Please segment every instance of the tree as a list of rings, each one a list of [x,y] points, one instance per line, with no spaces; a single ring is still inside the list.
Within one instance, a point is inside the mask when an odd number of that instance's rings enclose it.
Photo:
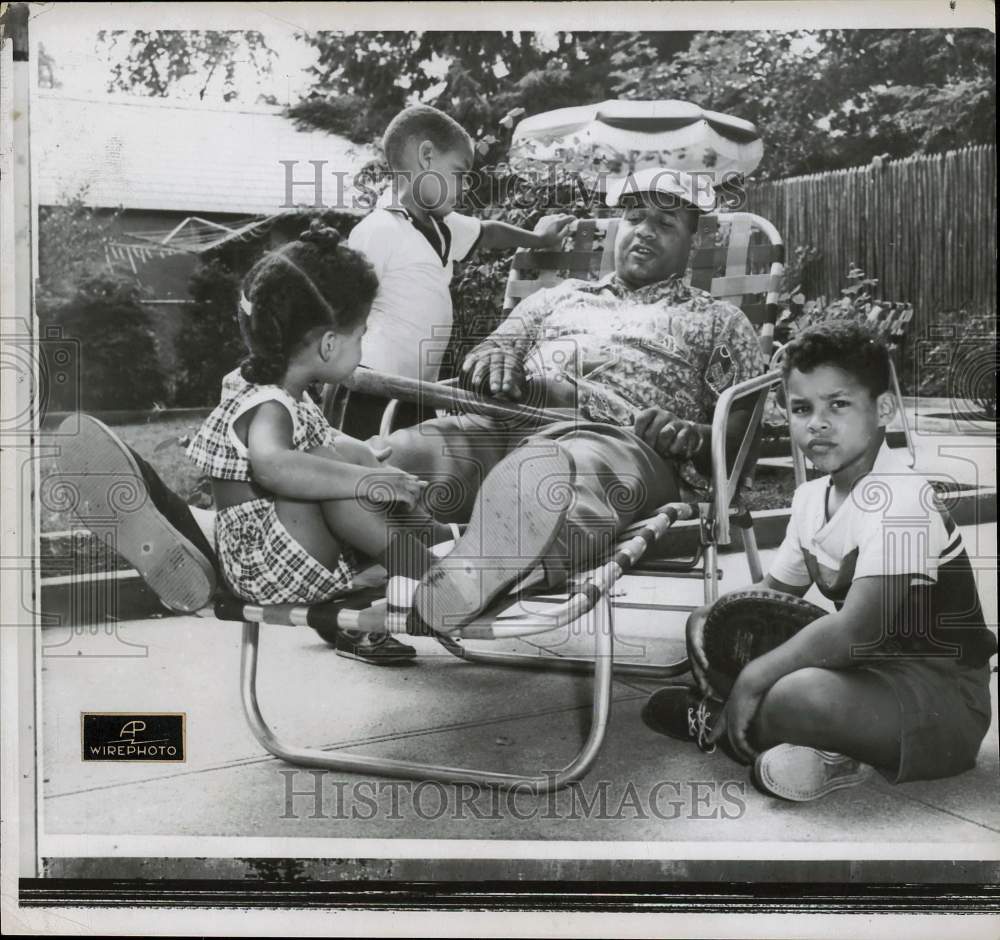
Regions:
[[[176,353],[182,370],[177,378],[176,401],[177,406],[201,406],[217,401],[222,378],[236,366],[246,353],[240,334],[235,314],[239,292],[240,278],[219,259],[212,259],[199,264],[191,278],[189,289],[194,305],[187,311],[184,328],[176,342]]]
[[[995,35],[987,30],[936,30],[826,31],[818,39],[830,49],[833,59],[826,76],[845,103],[831,115],[830,131],[857,140],[872,155],[904,156],[920,152],[935,152],[976,143],[995,142]]]
[[[995,38],[988,30],[864,30],[681,32],[559,32],[546,35],[521,31],[419,32],[321,32],[299,36],[317,51],[311,92],[286,112],[300,127],[340,134],[362,144],[377,141],[391,117],[410,101],[421,100],[451,113],[476,139],[491,136],[500,118],[520,107],[525,115],[613,98],[678,98],[753,121],[764,136],[765,157],[756,177],[769,179],[868,163],[877,156],[900,157],[993,140],[995,121]],[[182,82],[197,77],[204,95],[214,75],[222,74],[226,100],[236,96],[236,63],[245,60],[260,72],[269,71],[274,54],[259,32],[117,32],[100,34],[113,53],[112,87],[163,95]]]
[[[64,299],[75,292],[80,282],[96,271],[107,267],[106,247],[114,236],[114,226],[120,211],[102,211],[86,204],[87,190],[83,188],[72,196],[63,197],[61,205],[41,207],[39,216],[39,296],[54,296]]]
[[[757,124],[765,143],[765,158],[756,174],[760,179],[776,178],[869,163],[875,156],[900,157],[992,140],[995,117],[995,39],[985,30],[826,30],[788,33],[760,32],[698,33],[688,49],[661,63],[644,43],[634,50],[630,65],[622,69],[616,93],[628,98],[678,98],[691,100],[707,108],[732,113]]]
[[[39,276],[35,302],[41,327],[59,326],[65,339],[79,342],[81,386],[55,385],[46,390],[50,397],[47,407],[59,410],[82,408],[99,409],[146,408],[164,399],[166,389],[152,333],[140,302],[142,290],[134,279],[111,271],[105,249],[114,236],[114,225],[120,211],[100,211],[85,204],[86,192],[81,191],[60,206],[43,207],[39,214]]]
[[[455,33],[440,32],[316,33],[302,37],[318,51],[314,88],[306,99],[290,108],[289,115],[301,126],[339,133],[361,144],[377,140],[393,115],[414,99],[435,105],[450,114],[477,138],[490,134],[502,116],[517,107],[529,115],[550,109],[583,104],[611,96],[612,75],[641,35],[622,32],[559,32],[551,36],[525,32],[479,31]],[[662,60],[687,46],[691,33],[655,33],[647,35],[645,48]]]
[[[153,31],[100,30],[98,40],[112,60],[108,91],[144,92],[149,95],[163,97],[175,90],[186,79],[195,78],[194,86],[200,85],[197,96],[203,99],[217,73],[222,79],[223,100],[230,101],[237,97],[236,74],[238,63],[246,61],[258,75],[269,74],[275,54],[259,31],[200,31],[159,30]]]

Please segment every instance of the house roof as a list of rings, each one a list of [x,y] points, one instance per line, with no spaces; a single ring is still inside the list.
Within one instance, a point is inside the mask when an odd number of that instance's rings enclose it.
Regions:
[[[40,205],[59,205],[86,188],[85,203],[96,206],[199,213],[272,214],[280,210],[285,200],[285,169],[280,160],[295,160],[293,180],[314,180],[314,170],[309,160],[324,160],[322,201],[333,209],[338,193],[335,170],[353,175],[372,155],[370,149],[321,131],[298,131],[279,107],[206,104],[198,102],[110,95],[97,101],[43,92],[32,98],[31,121],[35,200]],[[292,201],[313,204],[313,187],[294,187]]]

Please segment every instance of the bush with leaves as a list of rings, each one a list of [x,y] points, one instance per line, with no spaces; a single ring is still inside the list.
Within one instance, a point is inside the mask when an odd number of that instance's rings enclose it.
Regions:
[[[84,278],[69,296],[39,295],[37,305],[41,329],[51,326],[61,328],[63,338],[78,341],[80,352],[79,372],[81,388],[56,384],[49,391],[49,407],[54,410],[93,410],[150,409],[162,402],[165,395],[165,385],[157,354],[153,335],[140,302],[140,290],[131,280],[112,273],[98,273]]]
[[[217,403],[222,378],[236,366],[246,353],[239,330],[236,315],[240,278],[220,258],[199,262],[189,284],[189,291],[194,302],[186,311],[184,328],[177,338],[175,346],[180,369],[176,385],[176,405],[181,406],[200,406]]]
[[[848,284],[841,291],[841,295],[837,300],[828,303],[825,298],[807,299],[802,289],[801,281],[784,296],[788,305],[779,317],[775,332],[777,341],[786,342],[801,332],[812,327],[835,320],[871,321],[873,308],[878,304],[875,296],[878,280],[870,277],[858,267],[851,265],[847,275]],[[799,270],[792,269],[792,277],[786,269],[786,285],[801,277],[803,265],[819,255],[812,255],[809,249],[798,249],[795,262]]]
[[[80,283],[100,270],[108,270],[106,249],[115,236],[115,226],[122,209],[110,211],[94,208],[86,203],[87,189],[83,188],[71,196],[64,196],[62,204],[41,207],[39,211],[39,261],[38,296],[52,299],[72,297]]]
[[[917,341],[918,349],[914,358],[914,393],[921,397],[946,397],[960,404],[950,410],[957,415],[997,420],[997,318],[995,314],[964,309],[939,312],[929,329]]]
[[[541,176],[515,173],[506,163],[484,167],[478,192],[467,194],[467,200],[471,205],[468,213],[486,219],[501,221],[529,230],[549,211],[557,211],[588,219],[605,213],[595,195],[584,187],[576,171],[563,169]],[[488,254],[477,253],[468,261],[457,266],[451,288],[454,310],[454,324],[451,341],[443,366],[443,373],[449,374],[468,352],[499,325],[503,316],[503,303],[513,250]]]

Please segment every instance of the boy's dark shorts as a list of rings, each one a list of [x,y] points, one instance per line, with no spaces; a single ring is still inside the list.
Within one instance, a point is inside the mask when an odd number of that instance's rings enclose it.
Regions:
[[[907,658],[883,661],[863,668],[879,676],[891,687],[899,703],[901,722],[900,762],[898,769],[881,771],[893,783],[949,777],[971,769],[975,764],[981,743],[991,724],[990,668],[988,664],[976,667],[960,665],[951,660]]]

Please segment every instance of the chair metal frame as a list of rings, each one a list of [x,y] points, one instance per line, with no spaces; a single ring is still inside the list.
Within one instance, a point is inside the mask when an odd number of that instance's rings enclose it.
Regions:
[[[688,672],[687,658],[660,664],[613,662],[614,609],[636,607],[690,611],[691,606],[638,604],[614,600],[611,589],[625,574],[702,579],[706,604],[718,597],[718,549],[732,542],[731,522],[739,526],[752,580],[761,580],[763,572],[750,514],[734,503],[742,480],[752,464],[768,390],[780,382],[780,373],[771,371],[726,389],[719,397],[713,418],[711,438],[712,494],[704,503],[670,503],[623,532],[612,557],[598,567],[572,579],[562,601],[543,596],[531,598],[551,607],[547,612],[474,621],[452,636],[436,635],[437,641],[452,654],[471,663],[593,673],[592,721],[587,739],[569,763],[557,773],[517,774],[372,757],[339,750],[332,752],[285,743],[273,732],[261,713],[256,690],[261,623],[315,627],[319,632],[346,629],[403,634],[408,631],[404,616],[391,612],[384,598],[361,590],[316,606],[245,604],[229,594],[199,613],[242,623],[241,698],[248,725],[260,744],[274,756],[300,766],[444,782],[525,788],[536,794],[558,789],[582,778],[594,764],[608,727],[614,673],[664,679]],[[776,316],[782,247],[777,231],[765,220],[742,213],[732,221],[746,234],[752,225],[763,231],[771,249],[765,273],[737,275],[721,252],[727,271],[708,279],[714,294],[725,297],[766,294],[764,326]],[[460,639],[490,640],[546,633],[576,621],[587,616],[594,641],[593,657],[557,657],[471,650]],[[643,559],[649,549],[679,521],[698,521],[699,547],[693,558],[679,562],[668,559]],[[577,226],[572,235],[576,244],[602,230],[607,244],[603,248],[573,249],[574,261],[586,260],[589,271],[599,270],[613,258],[614,222],[609,219]],[[727,424],[734,404],[747,398],[755,399],[750,422],[728,471]],[[507,294],[516,299],[552,281],[547,274],[530,288],[516,286],[531,260],[515,255]],[[695,252],[694,277],[712,272],[720,257],[715,245],[709,251]],[[561,264],[560,254],[539,252],[543,264]],[[763,329],[762,348],[770,350],[772,330]],[[455,388],[449,401],[461,405],[464,396]],[[747,263],[749,238],[737,252]]]

